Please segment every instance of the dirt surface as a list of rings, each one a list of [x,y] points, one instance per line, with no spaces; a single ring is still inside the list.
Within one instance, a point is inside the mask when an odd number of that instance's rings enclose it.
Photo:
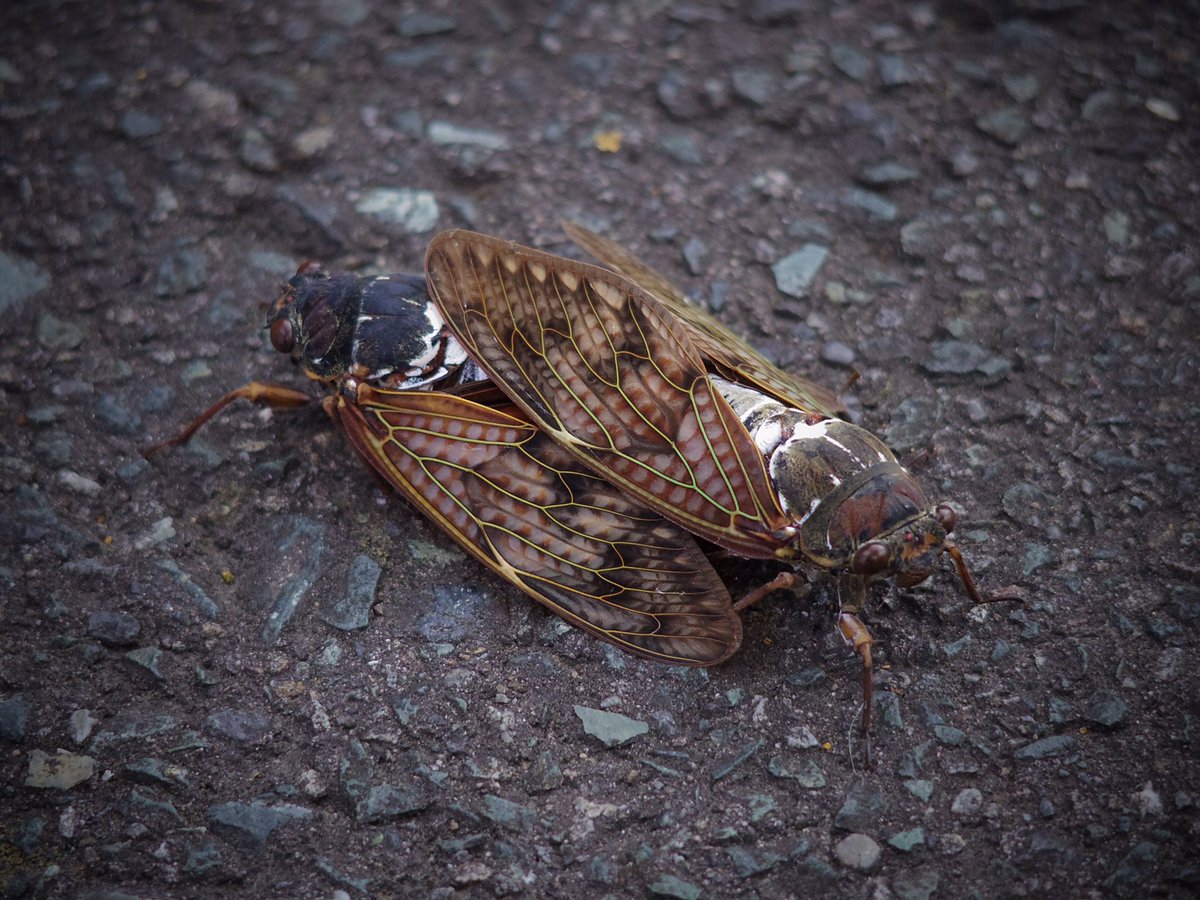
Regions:
[[[376,4],[347,0],[274,5],[197,3],[13,3],[0,12],[0,486],[0,748],[0,887],[7,896],[459,896],[1186,896],[1197,889],[1197,409],[1199,10],[1196,3],[1003,2],[940,6],[815,1]],[[798,602],[780,593],[746,616],[743,652],[715,671],[671,669],[627,657],[563,625],[460,553],[449,539],[381,490],[318,411],[285,413],[235,406],[187,447],[145,463],[138,451],[173,432],[225,391],[252,379],[304,383],[263,338],[264,307],[303,258],[364,271],[415,270],[434,231],[463,225],[562,253],[561,217],[577,219],[638,251],[783,365],[837,388],[858,370],[853,412],[903,454],[935,449],[921,471],[930,494],[959,506],[961,543],[984,590],[1019,588],[1028,602],[969,608],[950,567],[916,590],[882,590],[868,617],[878,642],[875,768],[861,764],[859,662],[835,634],[828,591]],[[772,575],[769,566],[722,560],[735,595]],[[602,742],[587,709],[622,715]]]

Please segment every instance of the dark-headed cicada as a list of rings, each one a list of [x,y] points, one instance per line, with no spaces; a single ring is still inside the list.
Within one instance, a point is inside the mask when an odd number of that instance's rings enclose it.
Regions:
[[[878,438],[838,417],[839,403],[830,391],[779,370],[623,248],[577,225],[566,226],[574,240],[611,268],[601,268],[472,232],[450,231],[435,236],[427,251],[424,276],[330,274],[304,265],[275,303],[268,322],[271,342],[313,378],[331,385],[323,405],[370,467],[479,560],[564,618],[627,651],[674,664],[707,666],[727,660],[742,640],[738,610],[797,578],[788,572],[734,604],[695,538],[747,557],[773,559],[830,573],[838,579],[840,633],[864,660],[864,726],[871,707],[871,635],[859,617],[869,584],[888,577],[907,587],[926,580],[942,553],[949,553],[972,600],[981,600],[957,547],[946,537],[956,523],[950,506],[931,506],[918,483]],[[287,407],[311,402],[301,391],[253,382],[226,395],[169,444],[181,442],[224,406],[240,397]]]

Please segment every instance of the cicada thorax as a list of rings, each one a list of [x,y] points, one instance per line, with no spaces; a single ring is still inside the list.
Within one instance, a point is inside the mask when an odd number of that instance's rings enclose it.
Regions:
[[[795,522],[796,537],[781,553],[826,570],[845,571],[867,577],[894,576],[901,586],[915,585],[931,575],[948,533],[917,481],[896,459],[888,447],[870,432],[842,420],[789,407],[753,389],[714,377],[719,390],[742,421],[766,459],[769,475],[782,508]]]
[[[447,328],[422,276],[402,274],[359,276],[349,273],[329,274],[305,264],[291,280],[273,306],[268,323],[273,347],[287,354],[312,378],[332,383],[348,373],[378,386],[412,390],[476,380],[483,376]]]

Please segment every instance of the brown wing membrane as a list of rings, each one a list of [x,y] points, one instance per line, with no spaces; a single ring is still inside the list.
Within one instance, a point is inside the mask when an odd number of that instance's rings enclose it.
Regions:
[[[508,411],[493,409],[449,394],[386,391],[360,385],[356,403],[338,397],[333,410],[355,447],[375,470],[479,560],[573,624],[628,651],[679,665],[712,665],[729,657],[739,646],[742,626],[726,589],[691,535],[588,472],[510,405]]]
[[[449,325],[479,364],[540,427],[580,460],[631,495],[696,534],[745,556],[770,558],[790,532],[766,473],[763,456],[711,381],[684,325],[652,296],[624,278],[609,271],[470,232],[452,231],[435,236],[426,256],[426,276]]]
[[[563,221],[563,228],[574,242],[604,264],[614,269],[652,294],[692,328],[691,338],[700,352],[718,373],[731,380],[750,385],[786,404],[804,410],[816,411],[828,416],[836,416],[846,410],[833,392],[822,386],[779,369],[750,345],[696,305],[670,281],[622,246],[573,222]]]

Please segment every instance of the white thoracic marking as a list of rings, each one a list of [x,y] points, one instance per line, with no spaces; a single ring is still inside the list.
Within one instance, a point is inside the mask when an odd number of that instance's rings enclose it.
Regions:
[[[798,524],[802,527],[815,512],[821,504],[821,498],[814,498],[811,502],[810,506],[807,512],[799,519]]]
[[[770,420],[754,431],[753,438],[757,447],[764,456],[769,457],[782,441],[782,428],[779,422],[775,420]]]
[[[376,276],[375,281],[386,281],[390,280],[390,276],[386,275],[379,275],[381,276]]]

